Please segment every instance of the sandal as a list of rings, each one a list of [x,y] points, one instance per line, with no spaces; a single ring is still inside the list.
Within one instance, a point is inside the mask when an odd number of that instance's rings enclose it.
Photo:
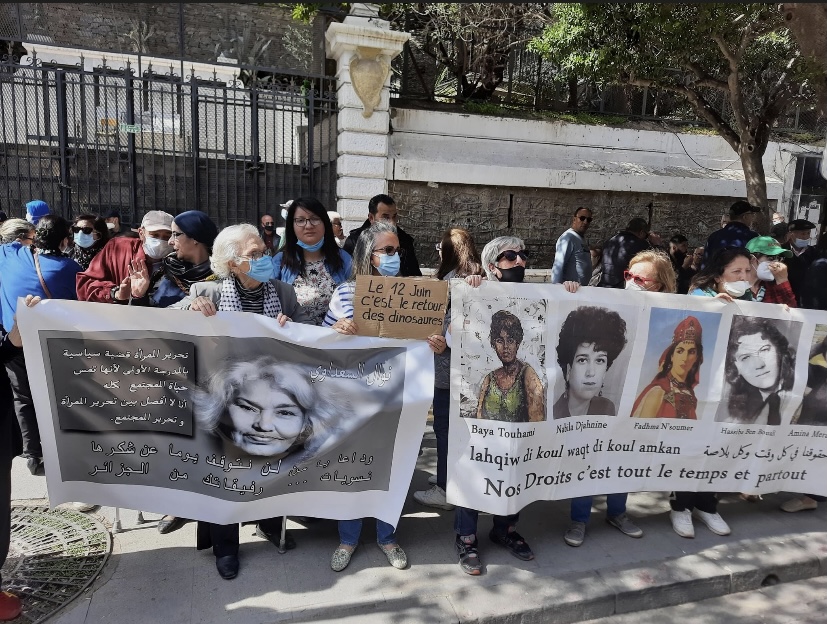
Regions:
[[[482,564],[477,551],[477,541],[475,537],[471,544],[465,542],[458,534],[455,541],[455,547],[459,557],[459,563],[461,568],[466,574],[473,575],[480,575],[482,570]]]

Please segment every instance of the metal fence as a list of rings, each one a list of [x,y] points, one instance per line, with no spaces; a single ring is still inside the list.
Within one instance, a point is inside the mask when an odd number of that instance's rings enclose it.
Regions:
[[[245,67],[256,79],[245,84],[192,73],[182,76],[175,65],[165,68],[108,67],[61,66],[34,58],[30,64],[18,64],[12,58],[0,63],[0,206],[11,216],[20,215],[27,200],[43,199],[56,211],[69,218],[85,212],[101,214],[117,209],[126,223],[137,224],[147,210],[160,209],[176,214],[193,208],[207,212],[220,226],[243,221],[255,222],[267,211],[279,219],[279,203],[303,195],[313,195],[329,206],[335,205],[337,111],[334,78],[286,72],[280,73]]]
[[[527,48],[527,43],[511,47],[504,61],[503,78],[490,102],[494,104],[526,109],[563,111],[573,109],[585,112],[597,112],[653,120],[706,124],[686,101],[670,92],[620,85],[599,85],[590,80],[581,79],[570,85],[552,64]],[[457,79],[428,52],[423,41],[414,33],[402,53],[393,61],[394,77],[392,83],[392,93],[402,100],[417,100],[455,102],[459,87]],[[793,106],[782,114],[776,123],[776,127],[789,130],[822,134],[827,127],[814,106]],[[732,112],[727,99],[719,92],[710,90],[706,94],[712,107],[726,119]],[[442,42],[447,57],[453,54],[451,42]],[[472,72],[466,78],[473,84],[479,77]],[[469,66],[478,65],[471,59]]]

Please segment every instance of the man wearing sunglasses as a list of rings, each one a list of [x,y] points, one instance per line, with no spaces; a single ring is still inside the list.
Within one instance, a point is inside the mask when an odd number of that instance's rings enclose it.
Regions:
[[[569,281],[577,282],[582,286],[588,285],[593,269],[589,249],[585,239],[585,235],[590,226],[593,219],[593,214],[591,210],[581,206],[574,212],[571,227],[560,236],[557,242],[551,276],[551,282],[557,284]]]
[[[361,227],[351,230],[342,248],[349,254],[353,255],[356,244],[362,232],[366,230],[374,223],[378,221],[385,222],[396,227],[400,246],[402,250],[400,257],[401,265],[398,275],[402,277],[416,277],[422,275],[418,260],[416,256],[413,238],[398,226],[398,213],[394,199],[388,195],[380,194],[370,199],[368,207],[369,214],[367,219]]]

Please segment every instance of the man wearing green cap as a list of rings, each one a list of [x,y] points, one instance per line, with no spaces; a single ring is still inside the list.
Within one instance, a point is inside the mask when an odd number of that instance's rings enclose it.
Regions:
[[[761,302],[785,304],[793,308],[797,307],[796,299],[788,279],[788,270],[782,259],[791,257],[792,252],[780,246],[776,240],[770,236],[759,236],[747,242],[746,247],[752,254],[754,259],[753,268],[757,279],[752,286],[753,300]]]

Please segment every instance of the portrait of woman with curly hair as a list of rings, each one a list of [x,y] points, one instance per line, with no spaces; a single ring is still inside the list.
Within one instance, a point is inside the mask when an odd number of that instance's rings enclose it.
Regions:
[[[565,390],[553,407],[553,418],[558,419],[586,415],[616,415],[616,408],[613,402],[601,395],[607,372],[626,345],[626,322],[618,313],[601,307],[582,306],[569,313],[561,327],[557,349],[557,360],[565,381]]]

